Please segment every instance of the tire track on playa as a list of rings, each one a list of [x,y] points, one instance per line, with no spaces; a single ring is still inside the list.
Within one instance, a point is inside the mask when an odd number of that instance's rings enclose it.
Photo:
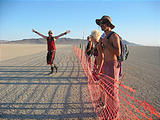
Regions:
[[[49,86],[48,84],[42,92],[41,95],[38,100],[38,101],[35,102],[38,103],[39,103],[44,95],[44,93],[45,93],[48,86]],[[59,86],[57,86],[55,90],[55,93],[52,94],[56,94],[57,89],[58,91]],[[58,76],[56,77],[59,77],[64,74],[64,72],[62,73]],[[28,113],[30,114],[34,111],[33,110]],[[49,84],[50,83],[50,79],[48,79]],[[47,108],[50,109],[50,108],[51,107]],[[66,67],[67,67],[67,66],[66,65]],[[47,113],[46,112],[46,114],[47,114]]]
[[[4,99],[5,98],[6,100],[7,97],[11,97],[8,95],[14,95],[14,93],[18,93],[16,92],[20,89],[19,88],[14,86],[14,89],[12,89],[12,92],[8,92],[11,94],[6,93],[8,94],[2,97]],[[27,75],[22,76],[24,77],[22,78],[25,78],[25,76],[32,75],[32,73],[31,73]],[[16,81],[18,80],[15,80],[15,85],[17,82]],[[29,88],[27,89],[26,90],[25,92],[27,92]],[[8,89],[11,89],[9,88],[5,90],[8,91]],[[3,78],[2,77],[2,79],[3,79]],[[9,80],[9,79],[8,78],[8,80]],[[28,80],[28,82],[29,82],[29,81]],[[1,100],[2,102],[2,99]]]
[[[81,109],[80,112],[82,114],[84,111],[85,110],[85,107],[88,107],[88,104],[90,104],[92,106],[92,104],[90,100],[90,103],[87,103],[87,105],[85,105],[85,102],[83,102],[85,99],[83,100],[84,97],[83,97],[85,94],[84,95],[82,93],[85,93],[85,92],[83,92],[84,86],[82,84],[80,84],[80,88],[79,88],[80,90],[79,91],[80,91],[79,101],[81,101],[80,106],[81,106]],[[80,76],[80,73],[85,71],[82,70],[80,61],[79,61],[79,59],[76,59],[76,62],[75,63],[77,63],[78,66],[78,76]],[[87,81],[87,86],[86,86],[88,91],[88,78],[86,78],[86,81]],[[96,119],[96,117],[93,115],[93,118]],[[76,54],[75,54],[75,58],[77,58]],[[90,99],[90,96],[88,96],[89,98]],[[81,69],[80,69],[81,68]],[[92,108],[93,109],[93,108]],[[94,110],[93,110],[94,111]]]
[[[20,92],[20,95],[17,96],[17,97],[15,97],[15,100],[12,101],[15,102],[17,99],[18,98],[23,95],[23,93],[27,92],[29,90],[29,86],[26,87],[26,89],[23,90],[22,93],[19,91],[20,90],[19,87],[13,86],[14,88],[11,90],[12,92],[10,92],[9,90],[10,90],[10,88],[8,88],[8,90],[5,91],[9,91],[9,93],[7,93],[8,94],[2,97],[3,99],[7,99],[7,97],[9,97],[12,98],[12,95],[14,99],[14,94],[16,94],[17,95]],[[15,84],[19,84],[16,81]],[[2,99],[1,99],[2,102]],[[17,81],[17,80],[16,80]],[[14,83],[13,83],[14,84]],[[7,86],[8,87],[8,86]]]
[[[26,71],[25,71],[26,66],[25,65],[27,65],[29,69],[29,66],[31,66],[31,65],[35,67],[37,63],[35,61],[37,60],[33,59],[34,61],[28,60],[30,62],[26,64],[26,61],[23,62],[23,64],[20,64],[20,62],[18,61],[19,65],[21,65],[21,69],[19,69],[20,66],[17,67],[17,66],[14,66],[15,69],[12,69],[13,71],[15,71],[15,72],[11,73],[11,72],[8,72],[8,75],[14,75],[16,73],[17,75],[23,75],[22,73],[23,73],[23,69],[25,74],[24,75],[29,75],[25,73]],[[7,75],[6,73],[8,69],[7,68],[5,74]],[[19,71],[16,72],[16,70],[15,69],[19,70]],[[31,73],[29,71],[27,73]],[[20,70],[22,71],[21,73]],[[16,59],[15,61],[17,61]],[[6,68],[7,66],[5,66]],[[24,69],[23,66],[24,66]],[[9,67],[10,70],[10,67]],[[12,67],[13,68],[13,66]],[[26,69],[27,70],[27,69]]]
[[[14,76],[17,76],[17,75],[24,75],[20,72],[19,71],[22,71],[23,68],[23,66],[21,66],[21,69],[17,69],[20,70],[18,71],[19,72],[19,74],[14,75],[17,72],[13,73]],[[35,61],[32,62],[30,62],[30,60],[26,60],[29,61],[30,63],[28,63],[29,67],[31,65],[33,66],[35,65]],[[28,75],[32,75],[32,73],[28,72],[28,74],[26,74],[25,72],[24,73],[25,75],[23,77],[28,76]],[[4,86],[2,89],[4,89],[7,90],[8,85]],[[27,65],[25,60],[25,62],[23,62],[23,64],[21,64],[21,65],[25,65],[25,64]],[[13,60],[17,62],[17,58]],[[8,75],[11,75],[10,71]],[[0,78],[1,80],[3,80],[3,78]],[[30,55],[33,60],[33,57]],[[11,63],[9,59],[9,63]],[[19,64],[20,65],[20,62],[18,61]],[[13,89],[13,91],[17,89]],[[23,58],[24,60],[26,57]],[[16,66],[13,67],[16,68]],[[10,79],[7,80],[10,81]],[[40,54],[39,56],[41,56]],[[4,66],[7,67],[7,66]],[[35,55],[35,54],[34,54]],[[21,57],[22,58],[22,57]],[[35,60],[35,59],[34,59]],[[2,67],[2,66],[1,66]],[[9,68],[10,69],[10,68]],[[8,69],[7,69],[8,70]],[[27,70],[28,70],[28,69]],[[6,79],[5,79],[6,80]]]
[[[11,85],[13,86],[8,86],[11,87],[10,89],[7,87],[9,89],[5,90],[5,91],[4,95],[1,91],[1,93],[2,94],[0,100],[2,103],[3,99],[7,99],[5,98],[7,97],[11,94],[15,93],[15,91],[17,88],[18,87]]]
[[[29,97],[27,97],[27,100],[25,100],[25,103],[29,103],[30,101],[32,101],[33,98],[35,100],[33,97],[36,96],[36,94],[38,94],[39,91],[38,89],[40,89],[41,88],[41,85],[37,85],[37,86],[35,86],[34,90],[32,90],[32,92]],[[46,91],[47,91],[47,89],[49,87],[49,84],[47,84],[47,86],[45,86],[45,88],[42,91],[41,95],[39,96],[39,98],[36,97],[38,101],[35,101],[36,103],[39,103],[43,97]],[[30,112],[28,111],[28,113],[27,114],[31,114],[34,111],[34,109],[36,109],[36,105],[33,105],[32,108]],[[50,78],[53,78],[51,77],[47,79],[48,83],[50,83]],[[17,114],[19,114],[20,113],[20,110],[19,111],[17,111]],[[41,83],[41,81],[39,80],[39,83]],[[22,106],[22,107],[25,107],[25,106]],[[36,74],[37,75],[37,74]],[[45,75],[44,76],[45,76]],[[39,94],[40,94],[40,93]]]
[[[0,103],[0,118],[11,119],[66,119],[64,118],[71,119],[76,119],[91,118],[91,119],[95,118],[95,113],[93,112],[93,108],[89,97],[84,96],[90,93],[86,91],[87,85],[87,79],[81,67],[79,62],[72,49],[65,49],[69,47],[65,47],[57,51],[56,54],[55,63],[59,66],[58,73],[52,75],[50,76],[46,74],[50,72],[49,66],[46,65],[46,59],[44,59],[46,54],[39,53],[28,56],[24,56],[24,58],[20,58],[14,59],[15,63],[15,66],[10,63],[8,66],[4,66],[8,62],[1,64],[0,69],[2,75],[3,75],[0,79],[0,88],[3,92],[1,93],[0,100],[3,99]],[[7,88],[4,91],[3,88]],[[27,58],[23,61],[21,60]]]
[[[80,106],[81,104],[82,109],[80,111],[81,115],[84,111],[84,104],[82,98],[83,98],[82,95],[82,85],[80,85],[80,94],[79,101],[81,101]],[[80,64],[81,64],[78,60],[78,58],[76,62],[78,66],[78,77],[80,73]],[[79,66],[78,64],[79,62]],[[75,56],[76,58],[76,55]],[[88,79],[87,80],[88,82]]]
[[[77,112],[76,118],[79,119],[83,118],[83,117],[88,115],[84,113],[84,110],[89,109],[91,109],[87,107],[86,109],[84,106],[83,100],[82,89],[82,85],[83,83],[78,79],[81,79],[81,78],[80,78],[79,78],[80,68],[80,63],[78,66],[78,70],[76,68],[76,71],[78,71],[78,73],[76,77],[77,77],[76,82],[80,83],[79,84],[77,88],[75,90],[75,86],[74,88],[73,84],[70,84],[67,89],[66,92],[64,108],[62,112],[61,111],[62,116],[64,116],[69,115],[66,117],[72,117],[70,118],[74,117],[73,118],[75,117],[74,114],[70,114],[73,113],[76,111],[77,111]],[[75,67],[77,61],[76,61],[77,59],[75,55],[71,57],[72,63],[73,65],[71,66],[73,66],[71,71],[69,75],[67,76],[72,76],[72,75],[74,76],[73,72],[75,72],[72,70],[75,70]],[[76,99],[77,100],[79,101],[79,105],[78,106],[75,104],[71,105],[73,104],[69,104],[69,103],[73,103]],[[75,95],[77,92],[78,91],[79,91],[78,93],[78,97],[76,94],[77,98],[74,98],[74,96],[73,92],[72,91],[76,92],[75,93]],[[82,80],[83,78],[82,76]],[[86,79],[87,81],[87,78]],[[90,114],[91,116],[91,113]]]
[[[18,57],[3,61],[1,61],[1,63],[4,67],[4,65],[9,66],[9,65],[16,66],[17,66],[17,59],[18,61],[18,65],[22,65],[21,66],[26,64],[27,66],[29,62],[30,63],[33,57],[35,59],[36,58],[40,58],[38,57],[42,55],[41,51],[40,53],[32,54],[33,55],[22,56]],[[24,62],[25,60],[25,64]],[[39,54],[40,54],[40,55],[39,56]]]
[[[67,109],[65,108],[68,108],[68,104],[66,103],[68,103],[68,99],[70,95],[71,87],[72,86],[71,83],[68,87],[67,92],[65,93],[67,93],[65,97],[64,106],[64,108],[62,112],[61,111],[62,116],[66,114],[67,113]],[[72,61],[73,66],[69,76],[71,77],[72,75],[72,73],[74,69],[74,62]],[[68,79],[67,79],[69,83],[72,82]],[[70,56],[70,60],[73,60],[71,58]]]
[[[56,87],[53,93],[51,99],[50,97],[49,103],[52,103],[57,91],[58,91],[58,90],[60,86],[61,81],[59,81],[59,85],[57,86]],[[58,77],[62,77],[64,75],[65,71],[67,71],[68,66],[69,62],[70,61],[65,58],[64,60],[68,61],[67,62],[67,64],[64,71],[58,76],[57,75],[57,79]],[[43,113],[44,114],[48,114],[51,108],[52,104],[49,104],[49,105]],[[64,62],[62,62],[62,67],[64,67]],[[65,55],[65,57],[66,57],[66,56]]]
[[[5,91],[9,91],[8,93],[5,94],[5,96],[2,97],[3,99],[4,97],[6,98],[7,97],[11,94],[11,95],[14,95],[14,93],[17,93],[18,90],[18,88],[15,86],[12,89],[10,89],[10,87],[8,88],[8,86],[5,86]],[[24,95],[26,92],[28,92],[29,89],[29,85],[26,87],[27,88],[22,91],[22,93],[20,93],[20,95],[18,95],[13,102],[15,102],[15,100],[17,101],[17,98],[19,98],[21,96]],[[32,61],[29,65],[34,65]],[[13,92],[11,93],[9,90],[11,90]],[[27,75],[28,76],[28,75],[32,75],[32,73]],[[9,90],[6,90],[7,87]],[[25,78],[25,76],[23,76]],[[2,101],[2,99],[1,100]],[[3,89],[3,88],[2,89]],[[2,92],[2,91],[1,92]]]

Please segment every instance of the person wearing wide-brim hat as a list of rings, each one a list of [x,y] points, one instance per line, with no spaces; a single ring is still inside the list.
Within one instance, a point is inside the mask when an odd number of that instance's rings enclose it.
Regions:
[[[70,33],[70,30],[67,30],[67,31],[56,36],[53,36],[53,31],[51,30],[48,31],[48,35],[50,36],[46,36],[40,33],[33,29],[32,32],[33,32],[39,35],[45,39],[47,40],[48,53],[47,54],[47,64],[50,64],[51,66],[51,72],[48,74],[52,74],[54,70],[55,67],[56,71],[56,73],[58,68],[53,62],[55,57],[56,49],[55,42],[57,38],[58,40],[58,38],[67,34]]]
[[[116,28],[115,27],[112,23],[112,21],[110,17],[111,16],[102,16],[102,18],[100,19],[96,19],[96,24],[98,25],[102,24],[106,24],[108,26],[112,29]]]
[[[112,23],[111,17],[109,16],[102,16],[102,18],[98,19],[95,20],[96,24],[100,26],[102,30],[103,32],[104,30],[104,35],[103,39],[101,36],[100,42],[101,41],[104,47],[104,74],[109,77],[106,78],[108,79],[104,81],[106,84],[106,90],[107,90],[105,98],[105,104],[104,108],[108,109],[107,110],[106,118],[109,119],[113,119],[113,120],[118,118],[119,102],[118,94],[119,84],[119,70],[120,72],[119,62],[117,58],[118,55],[119,57],[121,53],[120,40],[118,34],[117,34],[111,30],[115,28],[115,27]],[[113,106],[110,106],[111,105]]]

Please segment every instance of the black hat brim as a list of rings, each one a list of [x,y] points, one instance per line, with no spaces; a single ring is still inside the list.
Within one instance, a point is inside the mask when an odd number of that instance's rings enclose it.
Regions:
[[[100,25],[100,23],[101,19],[96,19],[96,24],[99,25]]]
[[[111,27],[110,25],[111,29],[112,29],[116,28],[115,27],[111,22]]]

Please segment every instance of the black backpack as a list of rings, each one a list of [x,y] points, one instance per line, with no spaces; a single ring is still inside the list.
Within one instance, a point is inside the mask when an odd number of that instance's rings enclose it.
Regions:
[[[129,54],[129,52],[127,44],[126,45],[120,36],[119,35],[120,41],[121,51],[121,55],[119,56],[117,56],[117,58],[119,61],[123,61],[127,59]],[[111,34],[110,32],[108,36],[105,37],[108,39],[109,39],[112,34],[116,32],[111,32]]]

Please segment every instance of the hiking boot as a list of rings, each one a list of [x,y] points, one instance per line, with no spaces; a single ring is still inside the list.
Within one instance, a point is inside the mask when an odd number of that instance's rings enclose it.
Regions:
[[[51,71],[50,73],[51,75],[54,71],[54,67],[51,67]]]
[[[56,74],[58,70],[58,68],[55,64],[54,67],[56,70]]]

